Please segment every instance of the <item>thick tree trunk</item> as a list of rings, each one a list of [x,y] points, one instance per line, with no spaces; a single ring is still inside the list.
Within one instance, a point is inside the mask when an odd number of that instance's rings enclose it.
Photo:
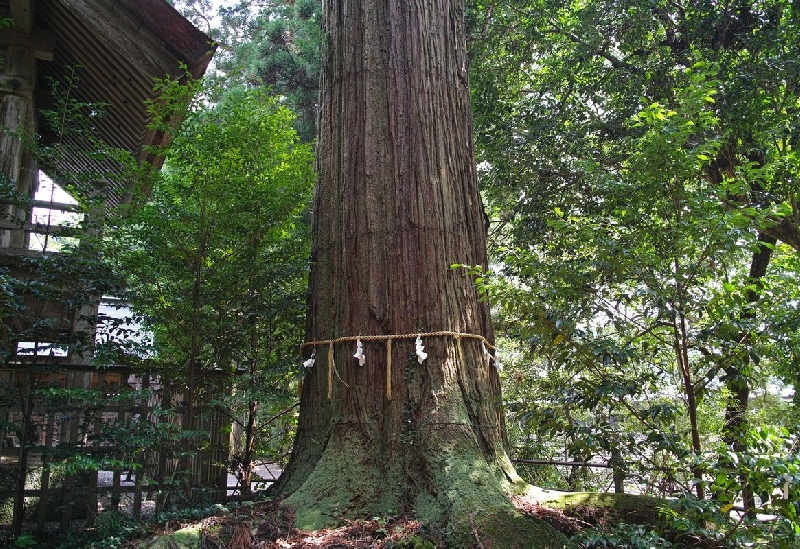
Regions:
[[[318,180],[315,199],[307,342],[322,341],[354,336],[387,336],[445,331],[493,338],[487,303],[480,301],[472,281],[452,264],[486,265],[483,213],[475,175],[467,71],[463,0],[332,0],[324,3],[323,24],[327,39],[323,54],[318,133]],[[346,340],[333,345],[334,368],[329,369],[327,344],[316,345],[317,361],[304,380],[298,433],[289,466],[276,488],[293,510],[298,527],[318,527],[348,516],[370,516],[416,511],[422,519],[447,525],[455,539],[497,539],[492,547],[547,546],[548,535],[526,540],[502,519],[515,520],[505,491],[520,481],[506,455],[498,375],[479,339],[441,335],[422,338],[428,357],[421,365],[416,359],[414,338],[364,342],[365,365],[355,360],[356,342]],[[391,349],[391,373],[387,376],[387,348]]]

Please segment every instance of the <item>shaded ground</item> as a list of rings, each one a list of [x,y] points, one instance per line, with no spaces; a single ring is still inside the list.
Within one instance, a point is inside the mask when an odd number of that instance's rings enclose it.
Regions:
[[[305,531],[292,528],[293,517],[280,508],[277,501],[258,503],[248,508],[241,508],[232,513],[205,519],[199,525],[200,548],[205,549],[336,549],[355,548],[359,549],[392,547],[397,548],[407,547],[434,548],[440,545],[430,533],[422,532],[420,523],[412,519],[397,517],[349,522],[340,528]],[[167,524],[152,541],[139,545],[141,542],[129,545],[152,549],[159,549],[163,547],[181,547],[177,539],[164,542],[163,535],[177,532],[186,525],[176,521]],[[423,539],[430,540],[428,544],[421,544]]]
[[[259,503],[238,509],[232,513],[208,518],[195,525],[202,549],[379,549],[384,548],[433,549],[444,546],[438,532],[427,530],[413,517],[394,517],[350,522],[340,528],[305,531],[292,528],[293,517],[280,508],[277,501]],[[523,499],[516,499],[515,504],[520,511],[549,523],[569,537],[589,525],[578,518],[568,516],[560,511],[545,508]],[[174,534],[188,525],[174,521],[166,524],[150,542],[128,545],[150,549],[177,548],[182,546],[178,538],[165,541],[164,535]],[[475,547],[483,547],[479,535],[475,533]]]

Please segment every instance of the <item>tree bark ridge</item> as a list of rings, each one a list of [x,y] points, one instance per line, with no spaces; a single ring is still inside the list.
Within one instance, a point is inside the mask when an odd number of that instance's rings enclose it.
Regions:
[[[307,323],[307,342],[347,337],[448,331],[479,335],[493,341],[488,304],[480,299],[472,281],[452,264],[487,267],[484,221],[475,168],[469,96],[463,0],[331,0],[323,3],[323,29],[327,38],[323,50],[312,256]],[[414,352],[414,340],[395,340],[392,345],[391,400],[386,397],[386,343],[363,340],[366,365],[358,365],[352,340],[333,344],[335,370],[331,396],[328,400],[328,364],[319,358],[304,379],[297,438],[289,465],[275,489],[293,509],[299,525],[313,527],[335,522],[339,517],[415,512],[425,520],[444,523],[454,532],[470,531],[468,516],[482,514],[475,524],[498,531],[515,518],[507,493],[519,479],[507,457],[498,372],[485,358],[482,343],[473,339],[437,336],[423,339],[428,358],[420,365]],[[528,542],[501,542],[496,547],[531,546]],[[505,532],[486,533],[500,540]],[[318,358],[328,349],[317,349]]]

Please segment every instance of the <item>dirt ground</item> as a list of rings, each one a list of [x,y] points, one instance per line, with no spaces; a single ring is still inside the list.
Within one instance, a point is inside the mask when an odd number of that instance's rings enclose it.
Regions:
[[[205,519],[200,525],[201,549],[378,549],[387,548],[434,549],[442,546],[442,541],[437,532],[426,531],[416,519],[405,517],[354,521],[338,528],[309,531],[303,531],[292,528],[293,517],[280,508],[278,502],[263,502],[227,514]],[[518,498],[515,504],[520,511],[549,523],[569,537],[588,525],[573,517],[566,516],[561,512],[545,508]],[[175,521],[167,524],[158,534],[163,535],[175,532],[188,525]],[[163,548],[163,542],[154,537],[152,542],[136,546],[151,549]],[[476,535],[476,547],[482,547],[481,541]],[[167,547],[175,545],[168,543]]]

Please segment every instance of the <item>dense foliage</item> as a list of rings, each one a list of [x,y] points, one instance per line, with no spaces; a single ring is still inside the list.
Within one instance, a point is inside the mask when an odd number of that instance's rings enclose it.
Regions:
[[[478,277],[495,303],[500,328],[513,352],[506,396],[516,440],[524,457],[560,456],[570,461],[612,461],[635,489],[662,495],[693,492],[695,498],[774,511],[796,532],[796,486],[776,500],[769,494],[796,475],[796,405],[780,398],[781,388],[796,383],[798,374],[797,255],[797,117],[796,9],[786,3],[632,2],[475,2],[470,17],[474,30],[472,80],[480,171],[493,222],[490,229],[496,252],[494,273]],[[586,469],[571,467],[560,477],[538,477],[566,488],[594,487]],[[754,464],[767,454],[784,464],[771,473]],[[767,432],[779,442],[775,453],[761,445]]]
[[[303,0],[255,2],[251,0],[240,0],[225,2],[215,10],[212,0],[180,0],[175,5],[187,18],[203,29],[221,45],[215,59],[215,70],[205,78],[218,84],[220,90],[235,85],[266,89],[276,95],[296,114],[295,127],[304,143],[315,139],[317,97],[320,59],[319,53],[322,36],[319,23],[321,0]]]
[[[282,461],[291,430],[281,412],[292,408],[295,353],[302,338],[308,247],[308,226],[304,218],[312,182],[312,154],[309,146],[298,143],[290,111],[261,91],[230,91],[212,108],[199,108],[188,115],[170,148],[162,175],[144,204],[134,206],[117,231],[109,235],[119,270],[127,275],[126,303],[142,317],[143,326],[153,335],[147,373],[159,375],[162,383],[171,386],[187,409],[187,424],[197,432],[185,442],[186,448],[208,445],[197,418],[211,410],[223,411],[234,425],[235,443],[230,465],[240,477],[244,491],[249,492],[251,467],[256,457]]]

